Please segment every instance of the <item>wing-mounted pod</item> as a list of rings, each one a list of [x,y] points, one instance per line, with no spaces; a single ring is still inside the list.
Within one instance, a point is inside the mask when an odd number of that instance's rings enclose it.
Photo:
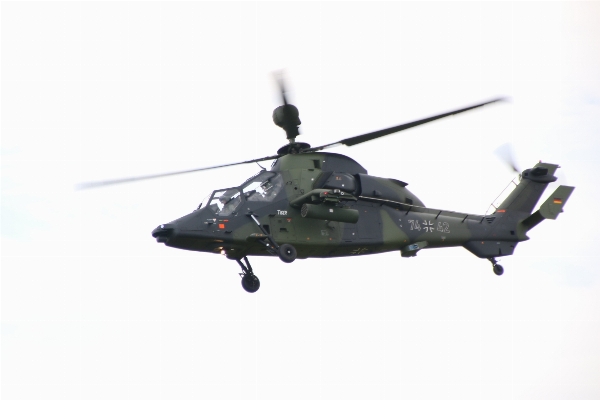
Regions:
[[[356,197],[350,194],[337,189],[315,189],[305,194],[290,202],[290,205],[297,208],[301,208],[301,216],[305,218],[333,221],[352,223],[357,223],[359,216],[358,210],[341,206],[339,203],[349,201],[357,201]]]
[[[333,221],[349,223],[354,223],[358,222],[359,216],[359,211],[355,209],[340,207],[334,205],[320,204],[312,204],[304,203],[301,208],[301,216],[305,218]]]
[[[353,175],[347,173],[335,172],[329,172],[323,174],[319,180],[315,183],[316,188],[290,202],[293,207],[301,208],[301,217],[306,218],[351,223],[356,223],[359,218],[359,211],[341,205],[349,201],[357,202],[357,198],[353,195],[357,190],[357,182]]]

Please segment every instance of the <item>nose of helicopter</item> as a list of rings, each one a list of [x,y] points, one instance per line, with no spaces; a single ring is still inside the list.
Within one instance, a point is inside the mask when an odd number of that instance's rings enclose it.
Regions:
[[[157,242],[162,243],[166,243],[174,231],[174,224],[162,224],[155,228],[152,232],[152,236],[157,239]]]
[[[196,211],[168,223],[159,225],[152,232],[152,236],[160,243],[166,243],[175,240],[181,236],[189,236],[194,234],[199,230],[203,229],[201,222],[200,211]]]
[[[168,223],[159,225],[152,231],[152,235],[158,243],[163,243],[168,246],[183,249],[201,251],[212,236],[206,232],[206,224],[202,221],[206,221],[206,214],[201,210],[197,210],[189,214]]]

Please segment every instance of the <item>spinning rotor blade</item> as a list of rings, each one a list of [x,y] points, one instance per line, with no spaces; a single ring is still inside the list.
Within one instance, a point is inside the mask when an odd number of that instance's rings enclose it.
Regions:
[[[314,152],[343,144],[347,146],[351,146],[375,139],[394,133],[430,122],[477,108],[488,104],[504,100],[504,98],[498,98],[493,100],[456,110],[426,118],[385,129],[348,138],[336,142],[321,146],[310,148],[303,151],[304,153],[309,152]]]
[[[375,139],[436,120],[477,108],[492,103],[503,100],[503,97],[471,106],[400,125],[381,130],[344,139],[340,141],[317,147],[303,149],[302,146],[296,146],[298,153],[311,153],[339,145],[351,146]],[[174,172],[132,177],[101,181],[89,182],[77,184],[75,188],[80,190],[125,183],[177,175],[238,165],[277,159],[288,153],[285,153],[244,161],[194,169]],[[273,116],[274,122],[285,130],[291,146],[295,144],[309,146],[304,143],[294,143],[294,138],[299,134],[298,127],[300,124],[297,108],[287,102],[283,80],[280,75],[277,79],[281,92],[282,98],[284,105],[279,107],[274,111]],[[510,164],[514,170],[518,172],[511,159]]]
[[[288,104],[287,99],[285,95],[286,90],[285,89],[284,79],[283,75],[283,71],[279,71],[273,73],[275,79],[278,85],[282,99],[283,104],[286,105]]]
[[[89,182],[77,184],[75,188],[78,190],[88,189],[98,187],[111,185],[152,179],[183,174],[200,171],[214,169],[231,166],[243,164],[253,163],[261,161],[272,160],[281,157],[280,155],[270,156],[256,159],[232,163],[194,169],[174,172],[149,175],[102,181]]]
[[[273,74],[279,87],[283,103],[284,104],[276,108],[273,112],[273,122],[286,132],[286,137],[292,144],[300,133],[298,128],[301,123],[299,116],[299,112],[296,106],[288,103],[286,96],[286,92],[283,75],[283,71],[280,71]]]
[[[516,164],[514,160],[514,153],[512,147],[509,143],[505,143],[499,147],[495,150],[495,154],[500,158],[516,173],[520,173],[520,171]]]

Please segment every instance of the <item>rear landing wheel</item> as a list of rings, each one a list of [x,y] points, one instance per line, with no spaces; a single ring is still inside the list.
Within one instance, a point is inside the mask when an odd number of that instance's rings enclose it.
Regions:
[[[493,270],[494,272],[497,276],[501,276],[504,272],[504,271],[503,267],[499,264],[494,264],[493,266]]]
[[[254,293],[258,290],[260,286],[260,282],[258,278],[253,274],[243,274],[241,282],[243,289],[249,293]]]
[[[293,245],[287,244],[282,244],[279,248],[278,254],[280,259],[284,262],[289,263],[293,262],[296,258],[297,256],[297,252]]]

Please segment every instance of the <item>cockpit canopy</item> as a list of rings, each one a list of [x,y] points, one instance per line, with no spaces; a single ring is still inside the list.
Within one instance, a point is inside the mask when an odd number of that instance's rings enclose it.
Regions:
[[[270,202],[280,193],[283,186],[283,179],[280,173],[264,171],[249,179],[238,187],[214,190],[206,206],[219,216],[228,216],[234,214],[242,202]]]

